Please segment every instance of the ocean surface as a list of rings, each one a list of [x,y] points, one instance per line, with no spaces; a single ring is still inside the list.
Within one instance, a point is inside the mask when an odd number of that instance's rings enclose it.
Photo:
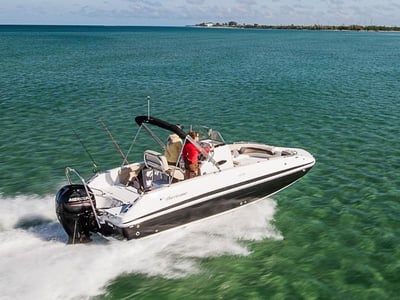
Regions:
[[[385,32],[246,30],[156,27],[132,27],[0,26],[0,299],[340,299],[400,299],[400,87],[400,34]],[[226,141],[251,141],[307,149],[317,158],[317,165],[296,184],[270,198],[228,214],[157,235],[143,240],[102,242],[73,246],[66,245],[67,237],[57,221],[54,206],[54,195],[66,181],[64,171],[67,166],[77,169],[86,178],[92,175],[92,157],[102,170],[122,164],[122,158],[101,123],[103,121],[123,150],[128,151],[137,130],[133,117],[147,113],[148,95],[152,115],[174,123],[207,125],[221,131]],[[140,159],[147,144],[143,142],[131,150],[130,159]]]

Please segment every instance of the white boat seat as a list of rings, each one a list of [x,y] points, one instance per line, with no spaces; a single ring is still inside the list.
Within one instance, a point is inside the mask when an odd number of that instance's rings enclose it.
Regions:
[[[169,175],[173,178],[180,181],[183,180],[184,180],[184,171],[180,168],[175,166],[169,165],[169,169],[167,171],[168,175]]]
[[[165,174],[178,180],[183,180],[184,178],[184,174],[183,170],[178,167],[169,165],[165,156],[158,152],[151,150],[146,150],[144,153],[144,160],[146,167],[159,171]]]
[[[166,172],[169,168],[168,163],[165,156],[160,153],[157,152],[152,150],[146,150],[144,153],[144,161],[146,165],[148,168],[152,168],[162,172]]]
[[[276,154],[275,149],[272,147],[267,148],[265,147],[241,147],[238,152],[241,154],[255,154],[253,153],[262,154],[266,154],[270,156]]]

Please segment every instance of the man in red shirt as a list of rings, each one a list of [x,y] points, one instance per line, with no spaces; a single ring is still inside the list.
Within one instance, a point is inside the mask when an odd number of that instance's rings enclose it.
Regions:
[[[186,140],[186,142],[183,148],[182,152],[182,156],[184,160],[185,166],[185,179],[187,179],[195,177],[199,175],[200,173],[198,161],[198,155],[200,154],[200,150],[188,140]],[[192,138],[198,143],[199,137],[198,133],[194,131],[191,131],[187,134]]]

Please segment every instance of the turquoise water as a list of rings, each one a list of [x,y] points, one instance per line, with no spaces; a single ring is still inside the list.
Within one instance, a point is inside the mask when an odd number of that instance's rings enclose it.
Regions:
[[[339,32],[137,27],[60,27],[0,26],[0,141],[1,156],[0,167],[0,264],[2,271],[0,285],[4,299],[212,299],[395,299],[400,291],[400,202],[399,191],[400,73],[400,35],[396,33],[374,32]],[[233,213],[140,241],[102,243],[73,247],[65,246],[66,237],[56,219],[54,211],[54,194],[65,182],[64,169],[67,165],[76,168],[85,176],[90,176],[92,164],[82,143],[102,169],[121,164],[122,158],[98,120],[102,119],[126,152],[136,132],[134,116],[147,113],[147,96],[151,96],[151,114],[172,122],[208,125],[221,131],[227,141],[251,140],[276,145],[305,148],[315,155],[318,164],[301,181],[271,198]],[[134,149],[131,158],[140,158],[145,144]]]

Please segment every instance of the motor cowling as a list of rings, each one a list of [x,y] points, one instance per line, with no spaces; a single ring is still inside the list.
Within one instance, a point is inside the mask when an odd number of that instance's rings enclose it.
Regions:
[[[57,193],[55,201],[56,203],[56,213],[59,221],[68,235],[69,239],[68,244],[85,243],[91,241],[90,236],[90,232],[95,232],[98,228],[93,209],[96,205],[94,194],[92,192],[88,186],[89,196],[83,184],[72,184],[62,187]]]

